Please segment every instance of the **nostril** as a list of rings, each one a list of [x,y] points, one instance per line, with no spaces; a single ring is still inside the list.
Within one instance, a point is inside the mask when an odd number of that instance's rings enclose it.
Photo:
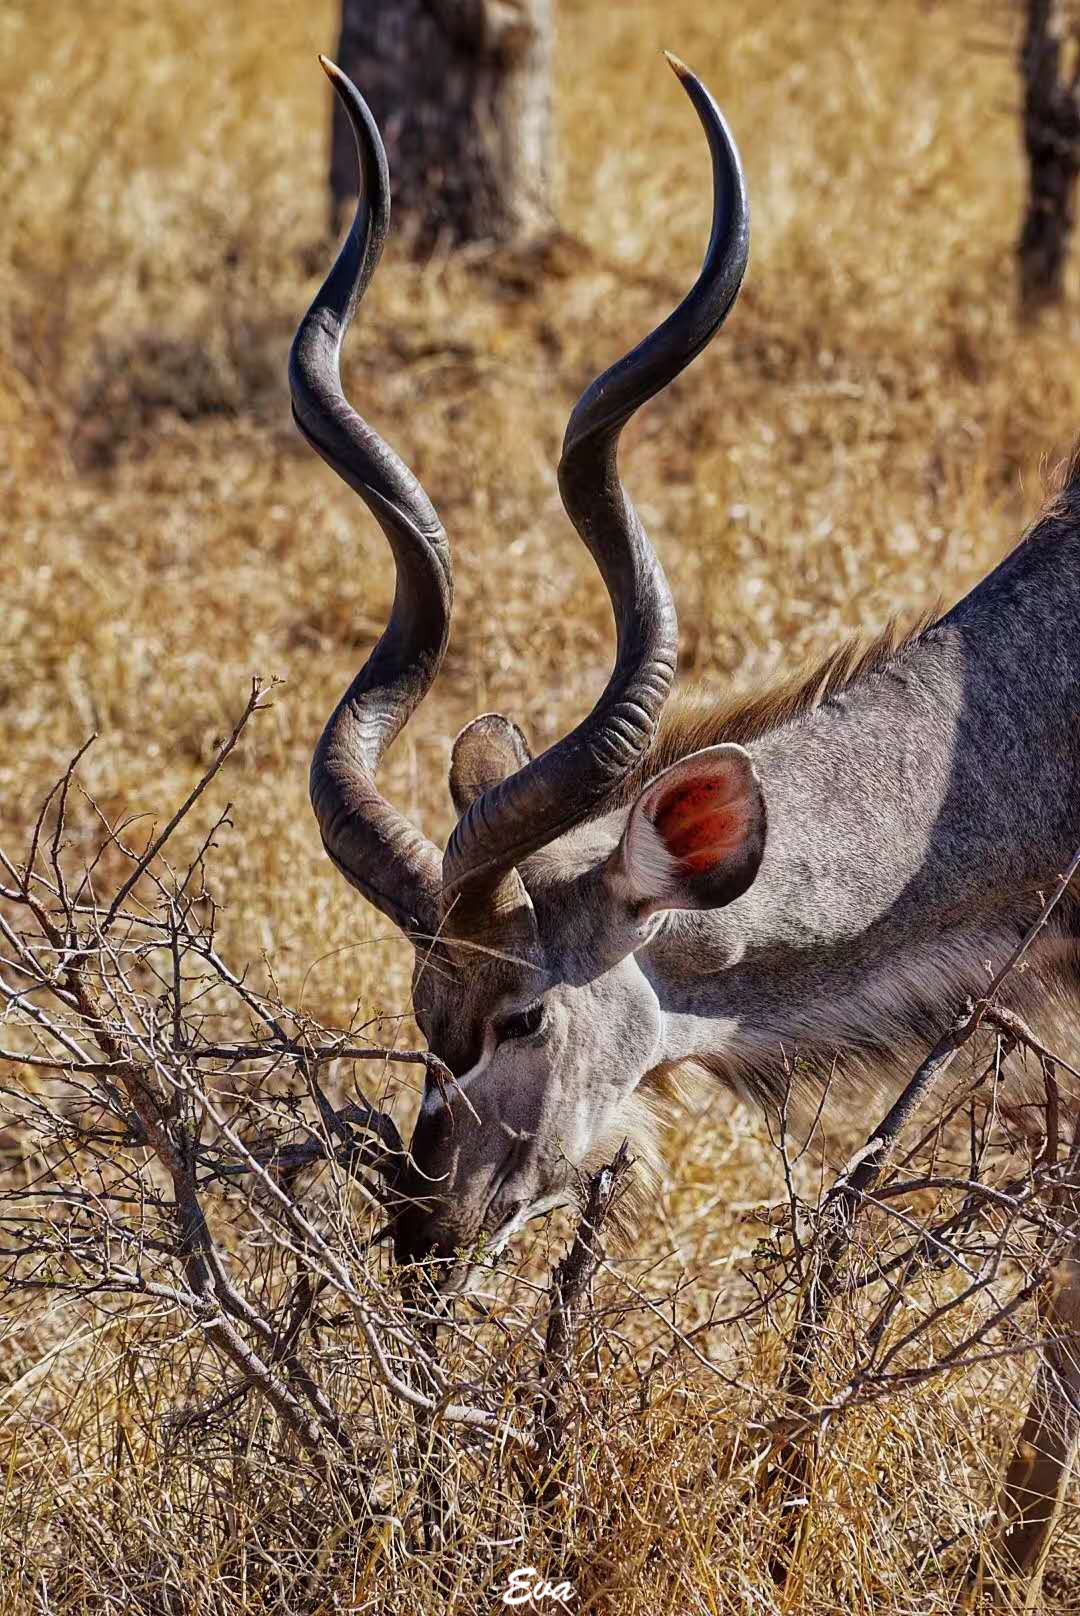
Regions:
[[[400,1265],[408,1265],[420,1262],[430,1253],[433,1243],[429,1232],[430,1226],[429,1216],[424,1209],[407,1204],[400,1209],[395,1220],[393,1237],[395,1260]]]
[[[447,1240],[445,1229],[439,1230],[447,1212],[444,1203],[430,1195],[430,1186],[423,1184],[411,1184],[403,1195],[393,1220],[393,1241],[395,1260],[402,1265],[415,1264],[451,1255],[454,1248]]]
[[[455,1250],[433,1234],[430,1219],[418,1218],[402,1222],[395,1231],[394,1244],[395,1261],[422,1282],[426,1280],[438,1289],[456,1264]]]
[[[450,1209],[445,1198],[448,1143],[453,1127],[453,1117],[444,1105],[435,1110],[420,1110],[410,1144],[397,1185],[398,1208],[394,1223],[394,1250],[398,1263],[416,1263],[434,1256],[448,1255],[449,1249],[438,1237],[437,1226],[448,1218]]]

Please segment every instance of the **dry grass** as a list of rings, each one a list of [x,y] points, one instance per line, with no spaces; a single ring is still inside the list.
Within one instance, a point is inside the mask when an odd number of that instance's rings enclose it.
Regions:
[[[1080,422],[1075,312],[1023,331],[1014,320],[1012,247],[1022,198],[1010,8],[909,0],[740,8],[561,0],[557,92],[564,238],[541,264],[509,254],[412,266],[390,253],[347,355],[352,393],[425,481],[457,549],[458,619],[441,686],[388,760],[385,788],[436,835],[448,830],[447,741],[476,710],[505,708],[543,745],[581,713],[604,681],[612,635],[600,587],[558,507],[553,468],[568,408],[586,379],[662,314],[694,268],[707,225],[706,158],[695,122],[656,51],[676,48],[712,86],[738,134],[748,170],[755,229],[750,279],[728,332],[628,435],[627,474],[672,578],[683,621],[684,671],[748,687],[861,627],[959,595],[1004,551],[1039,500],[1041,463],[1066,451]],[[0,688],[0,832],[21,837],[39,797],[91,729],[101,733],[83,775],[105,813],[157,810],[183,796],[242,703],[253,670],[287,681],[225,772],[236,828],[220,836],[215,868],[225,953],[252,963],[252,980],[335,1026],[384,1014],[383,1037],[409,1044],[407,950],[326,865],[306,800],[307,759],[324,715],[382,624],[392,591],[388,558],[373,526],[291,431],[282,383],[288,337],[325,261],[323,169],[328,90],[312,58],[333,39],[332,8],[57,0],[48,10],[17,0],[0,13],[0,478],[6,533]],[[776,1376],[780,1336],[764,1331],[711,1348],[733,1378],[669,1384],[640,1427],[612,1420],[610,1447],[582,1452],[576,1549],[592,1568],[576,1609],[920,1613],[948,1607],[935,1566],[916,1569],[920,1544],[979,1529],[1030,1366],[1010,1361],[918,1387],[846,1424],[824,1452],[798,1576],[780,1593],[768,1579],[769,1518],[732,1502],[749,1387]],[[213,1581],[226,1538],[259,1529],[249,1497],[193,1535],[175,1457],[158,1444],[156,1417],[179,1388],[153,1332],[85,1307],[12,1314],[0,1340],[0,1428],[7,1467],[0,1538],[4,1611],[108,1609],[94,1529],[102,1514],[133,1564],[162,1542],[180,1591],[145,1609],[236,1609]],[[754,1241],[745,1212],[778,1194],[778,1167],[761,1124],[719,1099],[672,1140],[670,1173],[631,1266],[660,1294],[680,1282],[679,1324],[691,1327],[727,1296]],[[444,1609],[445,1597],[386,1563],[363,1571],[391,1610]],[[1059,1580],[1080,1562],[1074,1519],[1056,1553]],[[388,1094],[404,1126],[413,1096],[398,1068]],[[491,1593],[464,1585],[453,1609],[490,1609]],[[366,1605],[344,1571],[335,1608]],[[297,1608],[262,1585],[249,1608]]]

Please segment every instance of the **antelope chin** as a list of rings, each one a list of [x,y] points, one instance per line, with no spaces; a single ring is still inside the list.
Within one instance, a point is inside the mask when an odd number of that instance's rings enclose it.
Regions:
[[[568,1189],[552,1192],[536,1201],[518,1208],[499,1226],[488,1242],[488,1250],[492,1256],[500,1256],[512,1238],[528,1224],[563,1205],[572,1204],[574,1197]]]
[[[515,1236],[531,1222],[564,1205],[573,1204],[575,1199],[570,1189],[550,1193],[536,1201],[519,1207],[510,1213],[483,1241],[484,1253],[482,1259],[461,1259],[449,1273],[440,1287],[441,1294],[447,1297],[473,1293]]]

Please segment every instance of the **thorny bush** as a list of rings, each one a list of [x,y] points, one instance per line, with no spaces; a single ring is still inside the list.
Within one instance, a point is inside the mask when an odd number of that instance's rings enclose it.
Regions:
[[[0,853],[0,1057],[4,1061],[0,1256],[7,1328],[25,1341],[58,1316],[110,1346],[87,1369],[86,1390],[110,1378],[115,1398],[63,1445],[57,1472],[96,1471],[101,1481],[93,1520],[58,1476],[46,1532],[4,1532],[6,1569],[33,1604],[107,1609],[121,1592],[141,1609],[320,1608],[324,1600],[385,1613],[446,1603],[481,1610],[522,1566],[572,1586],[578,1609],[631,1584],[677,1602],[688,1497],[711,1512],[722,1539],[767,1524],[786,1576],[797,1561],[791,1522],[835,1481],[852,1415],[902,1427],[923,1387],[1034,1349],[1032,1297],[1051,1282],[1068,1240],[1066,1209],[1080,1184],[1060,1083],[1078,1075],[990,1001],[965,1007],[902,1101],[820,1203],[820,1115],[796,1134],[785,1108],[772,1121],[787,1192],[703,1321],[685,1329],[679,1302],[695,1276],[659,1285],[604,1247],[633,1165],[624,1152],[582,1189],[583,1211],[571,1248],[548,1283],[472,1252],[480,1287],[447,1304],[417,1271],[394,1272],[385,1244],[404,1147],[393,1119],[364,1090],[402,1065],[435,1066],[427,1056],[370,1042],[364,1023],[332,1031],[278,997],[271,978],[221,956],[207,864],[230,823],[228,806],[192,834],[218,775],[267,696],[257,681],[235,726],[183,803],[137,848],[133,821],[111,823],[79,786],[77,755],[40,808],[20,852]],[[9,1522],[35,1513],[19,1489],[19,1450],[51,1425],[48,1351],[6,1395],[3,1436]],[[935,1543],[911,1535],[911,1585],[939,1590],[977,1537],[993,1498],[942,1504]],[[1040,1148],[1015,1137],[997,1094],[1007,1061],[1034,1062],[1046,1089]],[[861,1483],[883,1507],[889,1478],[863,1475]],[[950,1068],[959,1051],[979,1051],[958,1081]],[[170,854],[181,839],[195,851],[175,865]],[[932,1087],[934,1112],[911,1120]]]

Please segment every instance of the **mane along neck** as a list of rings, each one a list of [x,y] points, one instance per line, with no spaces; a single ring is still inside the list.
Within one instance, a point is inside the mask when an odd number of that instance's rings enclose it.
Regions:
[[[809,714],[824,703],[902,662],[934,623],[937,613],[925,613],[904,629],[895,618],[876,636],[852,636],[819,661],[764,691],[741,697],[727,696],[700,682],[676,690],[667,704],[650,747],[619,793],[618,807],[632,802],[644,785],[668,767],[696,751],[722,743],[736,743],[747,746]]]
[[[894,618],[876,635],[852,635],[824,657],[765,690],[737,697],[700,682],[677,689],[666,705],[649,749],[622,785],[610,806],[627,806],[651,779],[692,752],[727,742],[747,746],[803,718],[831,700],[848,694],[887,672],[901,669],[938,626],[938,612],[930,609],[903,626],[902,618]],[[1080,495],[1080,438],[1068,458],[1058,470],[1045,505],[998,570],[1004,570],[1022,551],[1053,547],[1063,539],[1075,536]]]

